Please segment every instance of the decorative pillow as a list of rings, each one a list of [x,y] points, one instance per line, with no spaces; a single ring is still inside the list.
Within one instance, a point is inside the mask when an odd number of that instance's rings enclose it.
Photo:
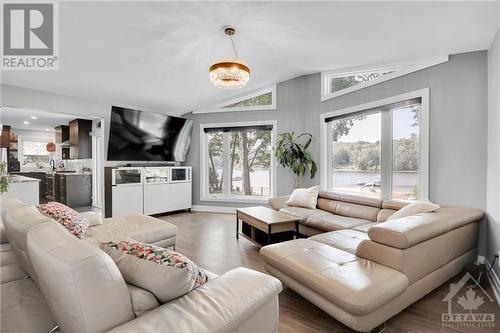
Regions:
[[[50,202],[46,204],[41,204],[37,206],[38,210],[44,215],[48,217],[52,218],[65,227],[70,233],[79,238],[83,237],[89,225],[88,220],[79,215],[76,211],[68,207],[63,204],[56,202]]]
[[[287,205],[292,206],[303,207],[305,208],[316,209],[317,201],[320,189],[320,185],[308,188],[295,189],[292,193],[289,198],[286,202]]]
[[[175,251],[140,242],[132,241],[124,241],[114,242],[109,242],[101,243],[100,248],[108,254],[116,263],[126,282],[149,291],[156,296],[161,303],[164,303],[181,296],[202,285],[208,281],[208,277],[205,272],[189,259],[183,255]]]
[[[436,210],[440,208],[440,206],[431,202],[423,201],[417,201],[402,208],[397,211],[388,218],[387,221],[393,220],[426,212],[431,212]]]

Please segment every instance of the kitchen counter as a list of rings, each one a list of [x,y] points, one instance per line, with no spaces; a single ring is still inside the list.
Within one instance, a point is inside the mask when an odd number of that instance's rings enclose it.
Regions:
[[[42,180],[38,179],[29,177],[19,175],[15,175],[10,177],[9,183],[14,183],[33,182],[39,182]]]
[[[15,198],[20,200],[30,205],[39,205],[39,189],[40,179],[32,178],[24,176],[15,175],[10,177],[9,181],[9,185],[7,191],[1,195],[2,200],[9,198]]]

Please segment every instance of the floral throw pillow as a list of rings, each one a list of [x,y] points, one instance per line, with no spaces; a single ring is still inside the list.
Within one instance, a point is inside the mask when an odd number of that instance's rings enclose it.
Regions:
[[[57,202],[50,202],[46,204],[41,204],[37,206],[38,210],[44,215],[52,218],[62,225],[72,234],[78,238],[82,238],[84,235],[89,225],[88,220],[80,216],[76,211],[65,205]]]
[[[102,242],[100,248],[107,253],[115,261],[125,280],[129,283],[149,291],[155,295],[161,303],[164,303],[181,296],[202,285],[208,281],[208,277],[202,269],[188,258],[181,254],[175,251],[145,243],[133,241],[124,241],[114,242]]]

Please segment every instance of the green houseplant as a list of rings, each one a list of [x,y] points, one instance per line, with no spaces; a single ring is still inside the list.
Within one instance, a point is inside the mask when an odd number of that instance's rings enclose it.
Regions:
[[[294,132],[285,132],[278,135],[278,139],[274,150],[274,154],[277,160],[280,165],[291,170],[295,176],[294,188],[299,188],[301,185],[301,180],[307,170],[310,174],[310,177],[313,178],[317,170],[317,166],[308,150],[308,148],[312,140],[312,135],[309,133],[304,133],[295,137]]]
[[[9,184],[9,176],[7,170],[7,162],[0,162],[0,194],[7,192]]]

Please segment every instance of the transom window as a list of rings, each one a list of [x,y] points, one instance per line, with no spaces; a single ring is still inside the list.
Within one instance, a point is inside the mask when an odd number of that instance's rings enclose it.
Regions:
[[[394,73],[394,70],[388,70],[390,71],[373,72],[353,74],[352,75],[334,76],[329,77],[329,81],[330,93],[334,93],[357,85],[361,85],[368,82],[373,81],[389,74]]]
[[[326,138],[326,173],[324,177],[327,189],[340,192],[387,199],[391,198],[405,200],[427,199],[428,149],[426,145],[428,129],[427,122],[427,105],[423,107],[423,97],[412,98],[353,112],[342,113],[328,117],[324,117]]]
[[[193,111],[194,114],[205,113],[240,111],[270,110],[276,110],[276,85],[272,85],[246,93],[237,97],[226,100],[217,105]]]
[[[268,92],[263,94],[246,99],[241,101],[223,106],[223,108],[249,107],[258,106],[271,106],[272,104],[272,98],[273,100],[272,92]]]
[[[274,164],[272,156],[272,144],[274,137],[275,126],[271,123],[264,124],[260,123],[254,124],[246,123],[237,125],[202,125],[201,154],[202,164],[201,168],[202,190],[201,197],[205,200],[238,201],[264,201],[273,194],[274,186]]]

